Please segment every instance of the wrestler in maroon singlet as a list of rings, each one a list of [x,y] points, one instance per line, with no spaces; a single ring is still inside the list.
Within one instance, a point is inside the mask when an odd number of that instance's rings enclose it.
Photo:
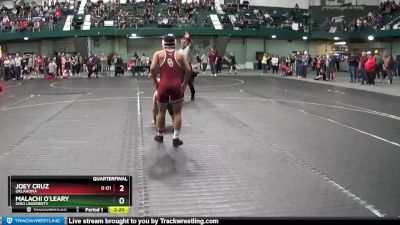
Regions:
[[[183,99],[183,93],[188,82],[188,79],[191,74],[190,65],[182,54],[175,51],[175,37],[168,35],[163,40],[163,50],[158,51],[154,54],[150,70],[155,85],[158,92],[157,97],[159,113],[157,119],[158,133],[155,137],[154,140],[158,142],[163,142],[163,138],[165,130],[165,121],[166,105],[169,101],[173,106],[174,119],[173,123],[174,125],[173,146],[178,147],[184,143],[179,138],[180,130],[182,122],[181,112]],[[160,81],[157,80],[158,68],[160,72]],[[181,75],[184,71],[184,81],[182,84]]]
[[[157,99],[159,103],[167,104],[168,102],[173,103],[183,102],[183,94],[181,90],[181,76],[182,70],[180,64],[175,60],[176,51],[173,49],[164,49],[165,55],[164,61],[160,64],[160,82],[159,82]]]

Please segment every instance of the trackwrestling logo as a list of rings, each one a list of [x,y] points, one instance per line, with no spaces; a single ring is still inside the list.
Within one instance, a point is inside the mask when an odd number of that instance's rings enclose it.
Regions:
[[[3,217],[2,220],[2,224],[5,225],[64,225],[64,217]]]

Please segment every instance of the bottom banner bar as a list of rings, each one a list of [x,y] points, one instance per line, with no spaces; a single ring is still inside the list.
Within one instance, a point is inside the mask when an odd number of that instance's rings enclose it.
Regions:
[[[236,223],[243,224],[260,224],[265,225],[266,222],[287,223],[297,224],[300,222],[305,222],[308,224],[332,224],[336,225],[340,223],[351,222],[349,223],[360,222],[364,224],[374,224],[379,223],[394,224],[398,224],[400,221],[399,219],[372,219],[364,218],[360,219],[352,218],[293,218],[265,217],[266,218],[245,217],[233,217],[217,218],[195,217],[123,217],[68,217],[66,223],[68,225],[99,225],[97,224],[106,225],[160,225],[183,224],[215,225],[218,224],[232,224]]]

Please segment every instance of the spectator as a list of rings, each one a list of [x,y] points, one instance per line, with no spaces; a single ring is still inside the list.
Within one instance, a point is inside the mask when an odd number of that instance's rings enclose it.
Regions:
[[[327,73],[328,77],[328,81],[335,82],[336,65],[336,58],[332,51],[328,57],[329,65],[328,63]]]
[[[48,66],[48,75],[53,76],[51,77],[55,78],[57,74],[57,65],[52,58],[51,60],[50,58],[50,62]]]
[[[396,56],[395,65],[396,72],[395,75],[396,77],[400,77],[400,55],[398,55]]]
[[[393,83],[393,75],[394,63],[392,58],[391,55],[387,55],[385,58],[384,68],[387,74],[388,83],[391,84]],[[383,77],[382,78],[383,80]]]
[[[196,55],[196,64],[195,68],[196,72],[199,72],[201,69],[201,59],[199,54],[197,52]]]
[[[353,83],[353,82],[356,83],[357,81],[357,76],[358,72],[357,70],[358,64],[356,55],[352,52],[348,59],[349,70],[350,74],[350,82]]]
[[[381,79],[381,83],[382,82],[384,78],[383,75],[383,65],[384,63],[382,57],[380,55],[378,50],[375,50],[375,54],[374,57],[376,65],[375,73],[376,71],[376,77],[379,79]],[[382,74],[382,79],[381,77]]]
[[[102,73],[102,75],[106,75],[107,61],[107,57],[103,54],[105,53],[101,53],[100,60],[100,65]]]
[[[275,71],[278,75],[279,61],[278,55],[273,55],[271,59],[272,68],[272,72],[274,75]]]
[[[10,70],[11,64],[10,57],[6,56],[4,61],[3,62],[4,71],[5,77],[4,75],[4,80],[7,81],[10,79]]]
[[[217,76],[216,67],[216,60],[218,53],[213,49],[215,48],[211,48],[210,52],[208,56],[209,63],[210,65],[211,72],[211,76],[217,77],[215,76]]]
[[[365,69],[365,63],[367,62],[368,58],[366,54],[366,52],[362,52],[359,65],[359,72],[362,80],[361,85],[363,85],[365,83],[369,84],[369,80]]]
[[[267,54],[268,53],[264,53],[261,63],[262,64],[262,68],[263,74],[267,74],[268,72],[268,58],[269,58]]]
[[[15,59],[15,69],[16,79],[19,80],[20,80],[21,74],[21,69],[22,57],[20,57],[20,56],[17,52]]]
[[[368,52],[367,55],[368,55],[368,59],[365,64],[365,70],[367,74],[369,80],[368,84],[371,85],[375,86],[375,78],[376,70],[375,72],[376,65],[375,60],[371,52]]]
[[[217,54],[216,61],[216,73],[221,73],[222,71],[222,66],[223,60],[222,56],[218,55]]]
[[[204,75],[207,67],[208,61],[208,59],[204,53],[203,53],[201,57],[202,69]]]
[[[229,75],[230,74],[232,73],[232,70],[234,70],[234,74],[237,74],[236,67],[236,59],[234,54],[233,53],[232,51],[231,54],[231,63]]]

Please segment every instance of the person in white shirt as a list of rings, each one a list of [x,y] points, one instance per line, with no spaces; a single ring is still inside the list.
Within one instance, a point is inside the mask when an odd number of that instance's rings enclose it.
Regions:
[[[50,76],[55,77],[57,72],[57,66],[53,59],[52,58],[48,66],[49,75],[52,75]]]
[[[5,76],[4,79],[6,81],[10,79],[10,72],[11,62],[9,58],[9,57],[6,56],[4,61],[3,64]]]
[[[21,68],[22,56],[21,58],[17,52],[14,62],[15,60],[15,71],[16,79],[19,80],[20,80],[21,72]]]
[[[179,53],[183,54],[184,58],[185,57],[189,64],[192,72],[189,80],[188,83],[191,93],[191,99],[193,102],[195,94],[195,89],[193,84],[194,78],[196,75],[197,77],[197,73],[193,73],[192,64],[192,43],[188,33],[186,31],[185,34],[183,38],[181,40],[181,49],[178,50]]]
[[[203,74],[205,74],[205,72],[207,67],[208,61],[208,57],[203,53],[201,57],[201,61]]]
[[[275,55],[271,58],[272,69],[273,69],[272,71],[273,75],[275,71],[278,75],[279,62],[279,59],[277,55]]]

